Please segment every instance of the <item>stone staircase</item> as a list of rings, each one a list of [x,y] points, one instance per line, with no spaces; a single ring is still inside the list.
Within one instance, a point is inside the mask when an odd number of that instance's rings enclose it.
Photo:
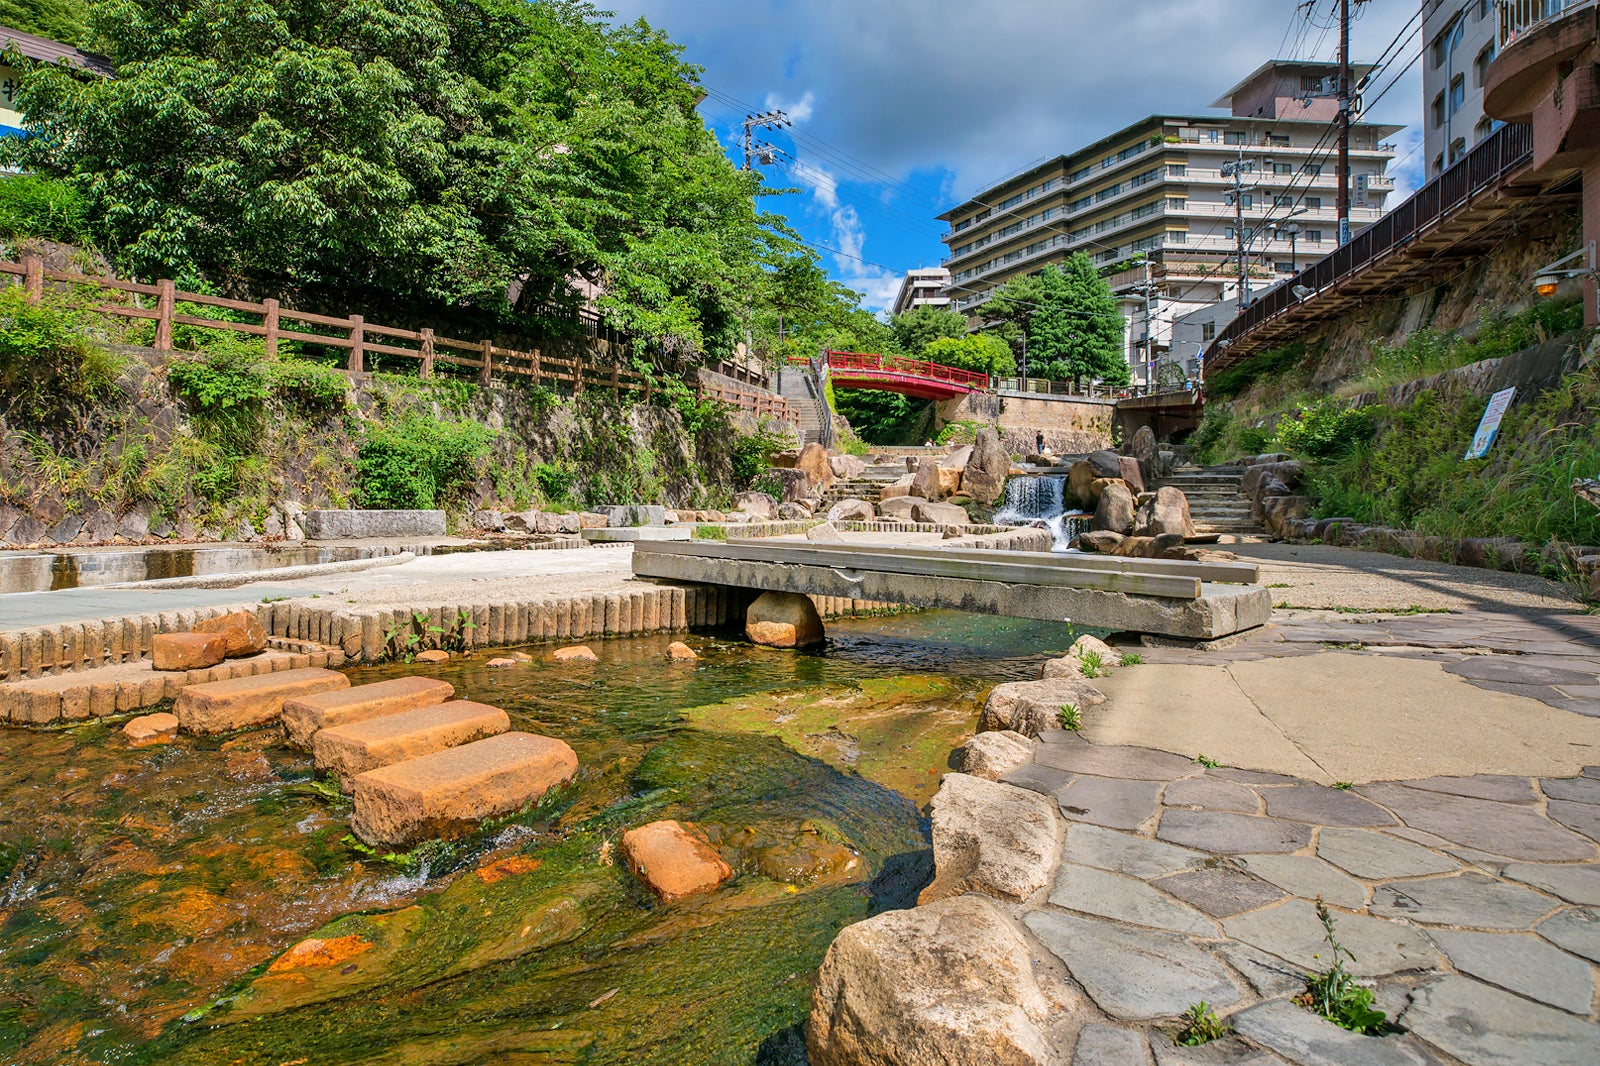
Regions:
[[[880,500],[883,488],[897,480],[907,472],[903,463],[897,465],[889,464],[869,466],[859,478],[836,481],[822,492],[822,500],[828,507],[841,500],[851,498],[860,499],[876,505]]]
[[[1190,466],[1177,468],[1172,475],[1159,481],[1158,486],[1176,488],[1185,493],[1196,529],[1200,534],[1259,535],[1263,533],[1262,527],[1253,517],[1250,504],[1239,492],[1244,468],[1240,466],[1218,466],[1204,468]]]
[[[352,830],[367,845],[409,849],[427,838],[457,836],[484,820],[516,812],[572,778],[579,764],[571,748],[561,740],[515,731],[503,709],[453,698],[453,685],[433,678],[406,677],[352,687],[344,675],[332,670],[304,669],[187,686],[173,705],[177,728],[189,733],[214,734],[283,720],[290,745],[310,752],[317,771],[335,777],[353,800]]]
[[[817,394],[817,384],[808,371],[797,368],[785,367],[777,372],[777,392],[787,400],[796,414],[796,423],[801,445],[823,441],[824,400]]]

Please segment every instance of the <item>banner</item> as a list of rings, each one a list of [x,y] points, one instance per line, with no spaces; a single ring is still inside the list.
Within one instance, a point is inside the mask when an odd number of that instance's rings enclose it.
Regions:
[[[1503,416],[1515,396],[1516,388],[1512,387],[1493,394],[1489,401],[1476,432],[1471,446],[1466,453],[1465,459],[1482,458],[1487,454],[1495,439]]]

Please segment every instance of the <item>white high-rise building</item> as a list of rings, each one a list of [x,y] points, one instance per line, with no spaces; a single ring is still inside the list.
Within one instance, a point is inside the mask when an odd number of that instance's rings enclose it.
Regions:
[[[952,279],[949,270],[942,267],[929,268],[918,268],[907,271],[891,310],[897,316],[924,306],[948,308],[952,298],[944,291]]]
[[[1501,124],[1483,114],[1483,88],[1488,69],[1496,54],[1496,4],[1490,0],[1423,0],[1423,56],[1424,154],[1427,178],[1436,177]]]

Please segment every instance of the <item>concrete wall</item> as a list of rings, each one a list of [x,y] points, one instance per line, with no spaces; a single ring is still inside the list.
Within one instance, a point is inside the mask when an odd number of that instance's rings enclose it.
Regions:
[[[1008,450],[1018,454],[1031,454],[1037,450],[1037,434],[1044,433],[1047,447],[1056,453],[1081,453],[1109,447],[1115,406],[1114,401],[1077,398],[974,393],[957,400],[940,403],[937,410],[939,426],[958,421],[985,422],[995,426]]]

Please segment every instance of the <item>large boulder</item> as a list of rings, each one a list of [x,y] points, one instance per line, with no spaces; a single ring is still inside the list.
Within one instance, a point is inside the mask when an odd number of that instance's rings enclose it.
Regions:
[[[803,472],[810,486],[827,486],[835,480],[827,449],[819,443],[813,442],[803,446],[796,459],[795,469]]]
[[[820,644],[824,638],[823,624],[810,598],[801,594],[782,592],[764,592],[747,608],[746,635],[755,644],[781,648],[799,648]]]
[[[865,473],[868,463],[856,455],[832,455],[829,460],[830,467],[835,477],[842,480],[851,480],[859,478]]]
[[[499,532],[505,529],[504,515],[500,512],[493,510],[480,510],[473,513],[472,518],[472,527],[476,530],[484,532]]]
[[[915,477],[914,473],[908,473],[895,481],[884,486],[880,493],[880,505],[886,500],[912,495],[913,482]]]
[[[943,468],[960,472],[966,469],[974,451],[974,446],[966,445],[954,449],[941,459],[939,465]]]
[[[193,628],[194,633],[221,634],[226,640],[225,658],[235,658],[255,655],[265,650],[268,643],[267,633],[254,612],[240,611],[219,616],[196,624]]]
[[[1044,1066],[1055,1061],[1042,1028],[1050,1016],[1051,1006],[1037,983],[1028,944],[995,902],[969,894],[910,909],[888,911],[844,928],[832,943],[818,972],[807,1031],[807,1051],[811,1066],[859,1066],[870,1063],[922,1066],[947,1063],[984,1063],[988,1066]]]
[[[945,525],[965,525],[970,523],[970,519],[966,511],[961,507],[953,504],[925,502],[914,505],[911,512],[912,520],[918,523]]]
[[[1127,486],[1120,481],[1107,483],[1101,494],[1091,524],[1093,530],[1104,530],[1126,535],[1133,530],[1135,519],[1135,507],[1134,496]]]
[[[1271,534],[1281,539],[1286,536],[1286,529],[1289,522],[1307,517],[1310,511],[1311,501],[1308,497],[1295,495],[1266,497],[1261,501],[1262,520]]]
[[[853,521],[870,522],[877,518],[872,504],[857,498],[849,498],[840,501],[832,506],[827,513],[827,522]]]
[[[503,528],[508,531],[522,533],[536,533],[537,521],[540,512],[536,510],[528,510],[521,512],[511,513],[503,516]]]
[[[1004,730],[978,733],[953,753],[952,764],[958,772],[989,780],[995,781],[1009,771],[1032,762],[1034,742],[1020,733]]]
[[[922,905],[973,891],[1012,902],[1024,902],[1051,881],[1060,856],[1055,799],[1030,790],[962,773],[946,774],[930,806],[936,876],[918,897]]]
[[[797,502],[811,496],[816,487],[804,470],[797,468],[795,469],[769,469],[768,476],[779,484],[779,502]]]
[[[1105,449],[1089,453],[1085,458],[1093,470],[1095,477],[1116,478],[1122,477],[1122,466],[1121,461],[1123,457],[1113,450]]]
[[[1105,703],[1105,695],[1089,684],[1071,679],[1048,679],[1029,682],[1010,682],[995,686],[991,691],[978,721],[978,731],[1011,730],[1029,737],[1038,737],[1043,729],[1058,728],[1061,707],[1069,703],[1081,708]]]
[[[907,495],[880,499],[878,509],[882,516],[904,518],[910,521],[913,512],[918,505],[924,505],[930,502],[920,497]]]
[[[1096,499],[1092,490],[1093,483],[1100,478],[1087,460],[1078,460],[1069,467],[1067,487],[1081,508],[1092,508]]]
[[[1089,491],[1090,502],[1088,506],[1092,507],[1097,503],[1106,487],[1115,484],[1128,488],[1131,494],[1132,488],[1127,482],[1120,478],[1097,478],[1090,484]]]
[[[1175,533],[1187,538],[1195,536],[1196,530],[1192,520],[1186,496],[1182,491],[1173,487],[1163,487],[1141,501],[1137,509],[1133,531],[1134,535],[1154,537],[1167,533]]]
[[[993,429],[986,428],[978,431],[973,449],[964,469],[961,485],[962,491],[979,504],[992,505],[1001,498],[1011,466],[1010,456],[1005,450],[998,435]]]
[[[812,512],[799,502],[786,502],[780,504],[778,510],[778,518],[782,521],[791,521],[804,520],[812,517]]]
[[[938,465],[931,457],[924,457],[918,464],[913,476],[910,494],[932,501],[940,500],[943,495],[943,482]]]
[[[748,491],[737,494],[734,498],[734,510],[765,520],[777,519],[779,502],[771,496],[761,492]]]
[[[1111,554],[1124,557],[1147,558],[1159,558],[1164,557],[1173,550],[1181,550],[1185,539],[1183,535],[1175,533],[1165,533],[1158,536],[1130,536],[1125,538],[1112,550]]]
[[[732,876],[732,869],[693,825],[671,820],[661,820],[628,831],[622,836],[621,849],[628,868],[661,899],[667,901],[712,890]]]
[[[1295,460],[1260,464],[1247,468],[1241,478],[1240,491],[1242,495],[1254,499],[1261,494],[1261,487],[1267,482],[1275,479],[1285,487],[1285,494],[1299,484],[1304,472],[1303,465]]]
[[[1089,552],[1112,553],[1124,538],[1124,535],[1110,530],[1092,530],[1083,534],[1078,538],[1080,549]]]
[[[815,543],[842,543],[844,539],[838,529],[829,523],[825,522],[807,529],[805,536],[807,541]]]
[[[1120,456],[1119,463],[1122,478],[1136,494],[1143,493],[1145,489],[1145,483],[1140,464],[1135,458],[1128,456]]]
[[[1158,448],[1155,435],[1151,427],[1141,425],[1130,438],[1127,448],[1127,454],[1138,462],[1145,480],[1151,480],[1159,475],[1158,462]]]

